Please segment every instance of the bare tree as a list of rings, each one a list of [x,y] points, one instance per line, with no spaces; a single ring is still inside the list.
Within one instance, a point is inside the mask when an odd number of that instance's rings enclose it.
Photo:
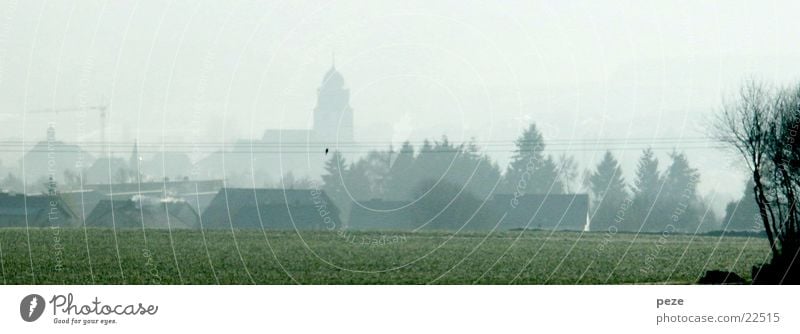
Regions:
[[[778,242],[785,256],[790,256],[792,262],[796,259],[800,248],[800,238],[797,234],[800,230],[796,196],[800,186],[800,144],[797,140],[797,136],[800,129],[800,86],[793,89],[782,89],[774,98],[774,112],[768,136],[769,143],[768,158],[770,165],[768,179],[772,189],[771,196],[774,203],[776,216],[773,222],[775,226]]]
[[[566,153],[562,153],[558,158],[557,162],[558,170],[558,177],[562,184],[566,193],[572,193],[577,191],[578,185],[578,166],[576,160],[571,156],[567,156]]]
[[[758,272],[763,272],[765,268],[770,272],[765,279],[773,283],[781,283],[788,279],[793,281],[798,279],[797,275],[792,275],[792,265],[800,249],[800,238],[796,205],[796,195],[800,185],[800,145],[795,138],[800,130],[800,88],[774,90],[761,83],[751,81],[742,87],[737,98],[724,104],[714,125],[715,134],[717,138],[731,147],[742,156],[753,177],[753,192],[773,256],[770,264],[760,268]],[[758,274],[754,272],[754,281]]]

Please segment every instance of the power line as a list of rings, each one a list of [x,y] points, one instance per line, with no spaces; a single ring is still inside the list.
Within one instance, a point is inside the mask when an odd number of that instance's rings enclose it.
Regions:
[[[389,141],[337,142],[274,142],[252,141],[226,142],[191,142],[163,141],[161,142],[138,142],[138,153],[188,153],[261,154],[315,154],[327,148],[344,153],[368,153],[374,151],[385,151],[392,147],[392,152],[398,152],[399,148]],[[706,150],[727,148],[718,139],[707,137],[672,137],[650,138],[611,138],[593,139],[585,138],[544,140],[546,151],[557,152],[576,152],[632,150],[640,150],[648,148],[655,150]],[[134,146],[130,142],[107,142],[89,141],[70,144],[59,142],[49,143],[44,141],[36,142],[13,140],[0,141],[0,152],[13,153],[35,152],[40,153],[75,153],[79,152],[102,153],[109,151],[116,153],[130,152]],[[475,140],[462,143],[448,142],[450,149],[433,149],[431,153],[458,153],[470,146],[475,146],[478,153],[507,153],[516,152],[518,144],[526,144],[526,141],[491,140],[483,141]],[[425,141],[414,141],[415,151],[419,153],[419,147],[425,145]],[[442,141],[426,141],[433,147],[441,145]]]
[[[558,148],[545,150],[552,152],[584,152],[603,151],[638,150],[651,149],[655,151],[668,150],[701,150],[724,149],[728,146],[717,145],[715,146],[642,146],[612,147]],[[211,150],[182,150],[178,149],[160,150],[145,150],[139,149],[139,153],[150,153],[154,154],[163,153],[210,153],[208,154],[218,153],[227,155],[242,154],[315,154],[323,152],[324,148],[321,150],[315,148],[306,150],[241,150],[233,151]],[[21,148],[11,149],[4,149],[0,148],[0,152],[9,153],[79,153],[75,150],[26,150]],[[516,152],[516,149],[478,149],[476,153],[511,153]],[[333,151],[343,153],[368,153],[382,150],[375,149],[353,150],[338,150],[334,148]],[[425,152],[439,154],[465,152],[464,150],[447,149],[449,150],[434,150]],[[95,153],[110,152],[106,150],[98,149],[96,150],[83,150],[80,152],[89,153]],[[111,150],[110,153],[122,153],[129,154],[131,151],[117,150]],[[397,155],[398,151],[392,151]]]
[[[386,147],[393,146],[398,143],[387,141],[334,142],[304,141],[267,142],[256,140],[252,141],[224,142],[184,142],[172,141],[150,142],[138,142],[139,147],[216,147],[221,148],[234,147],[305,147],[325,145],[337,147]],[[545,146],[593,145],[606,144],[624,145],[629,144],[681,144],[720,143],[718,139],[707,137],[689,137],[685,138],[615,138],[593,139],[557,139],[544,141]],[[519,143],[534,143],[530,141],[509,140],[485,141],[475,140],[458,143],[447,141],[450,146],[472,145],[479,146],[515,146]],[[129,142],[106,142],[88,141],[71,144],[58,141],[51,144],[55,146],[74,145],[84,147],[121,147],[130,148],[134,145]],[[43,144],[49,144],[45,141],[33,141],[7,140],[0,142],[0,146],[17,146]],[[426,141],[407,141],[412,145],[424,145]],[[441,141],[427,141],[428,144],[434,145],[444,143]]]
[[[547,144],[554,143],[608,142],[655,142],[674,141],[678,142],[697,141],[717,141],[718,139],[714,137],[620,137],[616,138],[565,138],[547,139],[543,141]],[[228,145],[253,144],[268,144],[272,145],[281,144],[321,144],[335,142],[337,140],[329,141],[266,141],[258,139],[243,139],[243,140],[231,142],[221,142],[199,141],[194,142],[176,141],[157,141],[151,142],[139,141],[139,144],[162,145],[160,144],[211,145]],[[342,141],[337,143],[345,145],[362,145],[385,144],[393,144],[393,141],[382,140],[378,141],[360,140],[356,141],[346,142]],[[121,145],[132,146],[134,142],[123,141],[109,142],[97,141],[79,141],[75,144],[102,145]],[[461,142],[465,144],[474,143],[478,144],[493,143],[515,143],[519,140],[468,140]],[[46,142],[45,140],[2,140],[0,143],[23,143]],[[417,144],[443,142],[439,139],[428,139],[426,140],[414,140],[402,141]],[[447,138],[449,143],[455,143],[451,138]],[[53,143],[63,143],[60,140]]]

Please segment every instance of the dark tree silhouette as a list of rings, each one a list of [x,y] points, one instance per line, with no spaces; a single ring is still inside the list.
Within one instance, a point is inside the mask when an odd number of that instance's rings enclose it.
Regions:
[[[659,199],[659,204],[666,216],[653,217],[659,231],[672,230],[689,233],[694,233],[700,228],[706,212],[705,207],[697,193],[697,185],[699,181],[700,175],[697,169],[691,167],[685,154],[673,151],[670,155],[671,163],[664,172],[662,194]]]
[[[559,178],[559,171],[552,157],[544,155],[545,143],[535,124],[531,124],[515,142],[516,146],[509,165],[504,176],[503,191],[510,193],[516,192],[532,194],[537,193],[553,193],[558,194],[564,192],[564,186]]]
[[[349,213],[351,201],[347,193],[344,182],[348,177],[349,172],[345,159],[339,151],[334,151],[325,163],[325,173],[321,176],[323,184],[322,188],[330,199],[337,206],[345,218]]]
[[[7,176],[0,181],[0,190],[5,190],[15,192],[24,192],[24,185],[22,180],[14,175],[8,172]]]
[[[619,229],[625,220],[624,205],[629,196],[626,189],[626,184],[622,174],[622,170],[618,162],[610,151],[607,151],[602,160],[588,177],[588,186],[591,197],[591,209],[590,213],[591,221],[591,230],[596,231],[604,231],[612,227]]]
[[[735,100],[724,104],[715,123],[715,129],[718,139],[726,143],[743,157],[746,165],[752,175],[754,195],[772,254],[770,262],[753,269],[753,282],[758,283],[800,283],[800,271],[795,263],[800,252],[800,219],[797,208],[796,198],[800,183],[800,146],[797,136],[800,125],[800,85],[790,89],[772,90],[762,84],[751,81],[744,85]]]
[[[658,169],[658,160],[655,156],[652,150],[648,148],[644,150],[637,165],[636,176],[632,190],[632,195],[633,201],[631,209],[631,219],[627,219],[624,227],[629,230],[638,231],[657,231],[656,224],[650,223],[656,217],[662,214],[656,202],[660,193],[662,177]]]
[[[474,195],[480,197],[486,197],[495,189],[495,185],[501,176],[499,168],[487,155],[481,154],[479,149],[473,142],[457,145],[450,142],[445,136],[439,141],[431,142],[426,139],[418,155],[413,156],[413,147],[405,145],[401,149],[396,160],[388,171],[383,194],[389,199],[400,200],[410,200],[428,192],[420,192],[420,185],[427,185],[431,187],[438,182],[447,182],[451,184],[461,186]]]
[[[413,197],[413,189],[416,178],[415,172],[415,151],[413,145],[405,141],[391,164],[389,171],[389,176],[387,181],[389,190],[386,194],[386,198],[392,200],[405,200]]]
[[[744,194],[740,200],[729,202],[726,207],[726,214],[722,222],[722,226],[723,230],[736,231],[763,231],[763,227],[760,216],[758,206],[755,200],[754,184],[751,178],[746,184]]]
[[[576,191],[576,185],[580,183],[579,178],[578,165],[574,157],[568,156],[565,152],[558,156],[557,162],[558,180],[562,184],[564,193],[572,193]]]

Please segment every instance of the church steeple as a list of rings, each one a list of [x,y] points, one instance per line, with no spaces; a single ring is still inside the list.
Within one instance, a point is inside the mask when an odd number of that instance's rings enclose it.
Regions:
[[[141,157],[140,157],[138,149],[138,139],[139,138],[135,139],[133,147],[131,156],[129,160],[129,168],[133,171],[139,172],[139,166]]]
[[[47,133],[47,141],[50,142],[54,142],[55,140],[55,129],[52,123],[48,126]]]
[[[135,139],[130,159],[129,160],[129,168],[131,181],[136,182],[142,182],[141,163],[141,158],[138,147],[138,139],[139,138]]]
[[[314,110],[314,125],[313,129],[315,138],[320,141],[328,143],[343,142],[353,142],[353,116],[352,109],[349,104],[349,91],[345,86],[345,82],[343,77],[338,71],[335,66],[335,54],[332,53],[332,58],[331,67],[326,73],[318,90],[317,104]]]

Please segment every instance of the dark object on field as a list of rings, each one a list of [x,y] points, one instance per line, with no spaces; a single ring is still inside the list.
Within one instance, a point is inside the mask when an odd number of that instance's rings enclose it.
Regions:
[[[325,155],[328,155],[329,151],[329,150],[327,147],[325,150]]]
[[[800,266],[796,263],[785,260],[787,256],[780,256],[777,261],[774,257],[771,262],[758,266],[753,266],[751,271],[753,279],[753,284],[761,284],[774,285],[778,284],[787,285],[796,285],[800,284]],[[789,262],[787,263],[780,263],[782,262]]]
[[[745,280],[737,274],[732,272],[716,270],[709,270],[698,280],[698,284],[746,284]]]

